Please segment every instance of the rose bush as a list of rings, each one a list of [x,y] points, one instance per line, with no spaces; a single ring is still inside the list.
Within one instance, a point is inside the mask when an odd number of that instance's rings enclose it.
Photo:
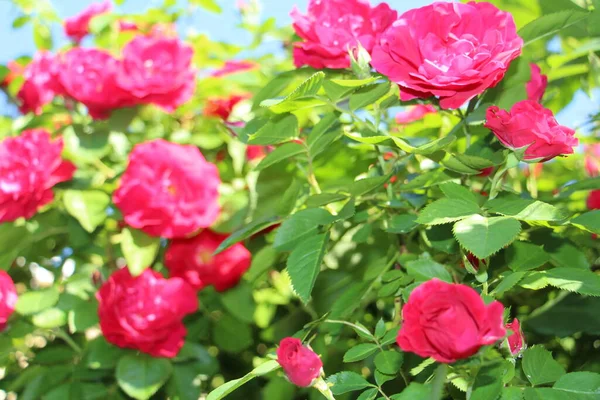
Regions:
[[[232,6],[223,0],[166,1],[123,15],[121,1],[96,3],[63,22],[48,1],[15,1],[15,28],[32,29],[38,52],[0,64],[0,88],[10,104],[0,114],[0,399],[275,400],[469,400],[594,399],[600,391],[598,344],[600,196],[597,105],[585,96],[598,96],[599,12],[596,2],[494,0],[490,2],[423,2],[411,11],[404,2],[308,0],[289,7],[290,23],[261,17],[259,0],[239,1],[238,41],[219,43],[194,24]]]

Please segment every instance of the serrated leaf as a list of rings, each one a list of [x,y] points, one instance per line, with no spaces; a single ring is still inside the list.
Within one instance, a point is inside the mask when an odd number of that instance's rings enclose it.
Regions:
[[[465,187],[453,182],[448,182],[441,185],[440,184],[440,188],[447,198],[452,199],[461,200],[472,203],[478,206],[479,201],[476,195],[469,188]]]
[[[411,181],[398,187],[402,191],[422,189],[440,185],[445,182],[451,181],[457,178],[459,175],[451,175],[447,173],[444,169],[439,169],[431,171],[425,173],[416,175]]]
[[[268,217],[253,222],[234,232],[225,239],[214,252],[214,256],[232,246],[236,243],[240,242],[261,231],[272,226],[277,224],[281,222],[278,217]]]
[[[502,391],[501,400],[523,400],[523,389],[518,387],[505,387]]]
[[[501,281],[496,287],[492,293],[495,297],[500,296],[507,291],[511,289],[521,281],[525,277],[526,273],[525,271],[520,271],[518,272],[508,273],[507,275],[503,276]]]
[[[329,240],[329,234],[322,234],[307,239],[300,243],[291,253],[287,261],[287,269],[294,291],[304,303],[308,303],[313,288],[317,277],[319,273]]]
[[[107,216],[106,210],[109,205],[111,200],[108,194],[99,190],[66,190],[63,195],[63,201],[69,214],[79,221],[81,225],[86,231],[91,233],[101,224],[106,220]]]
[[[521,230],[521,223],[512,217],[495,217],[487,218],[480,215],[475,215],[456,223],[453,229],[454,235],[462,247],[474,254],[477,258],[482,259],[487,258],[509,244],[516,239]]]
[[[594,210],[583,214],[575,218],[570,221],[572,225],[576,226],[581,229],[583,229],[596,234],[600,234],[600,210]]]
[[[359,361],[364,359],[375,353],[379,349],[376,344],[363,343],[365,344],[359,344],[350,348],[343,356],[343,361],[347,363]]]
[[[566,218],[565,213],[550,204],[539,201],[523,199],[512,197],[507,197],[503,198],[499,198],[488,201],[485,205],[489,212],[508,216],[512,216],[517,219],[527,221],[559,221]]]
[[[385,183],[389,181],[392,175],[390,174],[386,174],[388,175],[363,179],[353,182],[349,190],[350,194],[355,197],[358,197],[366,194],[380,187]]]
[[[371,85],[364,86],[359,89],[353,93],[350,97],[349,106],[352,111],[365,107],[374,103],[388,93],[391,85],[389,81],[385,82]]]
[[[126,260],[128,268],[132,276],[139,276],[146,268],[150,266],[156,257],[160,248],[160,238],[156,237],[151,237],[141,231],[130,228],[124,228],[122,234],[121,249]]]
[[[265,145],[277,144],[279,143],[288,141],[298,137],[298,121],[295,115],[291,114],[283,114],[272,118],[256,131],[255,133],[249,134],[248,144]]]
[[[337,395],[349,392],[363,389],[369,387],[373,386],[360,375],[354,372],[348,371],[343,371],[330,376],[327,379],[327,383],[331,385],[331,390],[334,395]]]
[[[35,291],[29,291],[22,294],[18,297],[15,307],[15,311],[22,315],[29,315],[34,314],[54,306],[59,301],[59,294],[57,288],[53,287],[53,288]]]
[[[320,71],[311,76],[303,82],[291,93],[282,99],[270,99],[262,101],[260,105],[268,108],[273,112],[278,113],[282,113],[299,110],[325,104],[323,101],[314,97],[322,85],[323,80],[325,76],[324,72]]]
[[[422,372],[428,367],[434,364],[435,364],[436,360],[432,358],[428,358],[424,360],[418,365],[410,370],[410,374],[413,376],[417,376],[418,375]]]
[[[375,400],[379,392],[377,388],[372,388],[370,389],[369,389],[360,394],[360,396],[356,399],[359,400]]]
[[[526,377],[534,385],[538,385],[547,383],[551,383],[556,381],[565,374],[564,368],[556,361],[552,358],[552,354],[541,346],[537,345],[526,350],[523,355],[522,367]]]
[[[315,235],[318,231],[318,227],[331,223],[334,219],[329,212],[321,208],[311,208],[299,211],[285,219],[281,225],[277,230],[274,241],[274,248],[280,251],[286,251],[293,250],[300,242],[309,237]]]
[[[432,400],[432,386],[415,382],[411,382],[401,393],[393,395],[389,398],[392,400]]]
[[[586,371],[568,373],[559,378],[554,385],[553,389],[561,392],[570,399],[583,400],[592,400],[600,398],[600,374]]]
[[[406,263],[406,268],[407,272],[410,276],[414,277],[416,281],[427,281],[434,278],[436,278],[452,284],[452,275],[448,272],[444,266],[431,259],[423,258],[422,259],[411,261]]]
[[[392,350],[380,352],[375,358],[374,363],[378,371],[384,374],[389,375],[395,375],[400,369],[403,363],[403,354],[397,351]]]
[[[572,25],[582,21],[588,17],[590,13],[573,9],[569,9],[554,13],[541,16],[541,17],[527,24],[518,31],[518,35],[524,40],[524,46],[529,44],[539,39],[555,34],[561,30]]]
[[[130,396],[138,400],[146,400],[153,396],[166,382],[172,373],[172,365],[166,358],[155,358],[143,353],[136,354],[128,354],[122,357],[117,364],[116,373],[116,378],[120,388]]]
[[[278,147],[273,151],[268,154],[256,167],[255,170],[259,171],[268,167],[275,164],[300,154],[306,153],[305,147],[300,144],[292,142],[293,143],[286,143]]]
[[[469,399],[472,400],[496,400],[500,396],[503,386],[502,378],[505,374],[505,366],[502,362],[486,366],[485,366],[479,370],[475,379]]]
[[[454,135],[448,135],[444,137],[425,144],[418,147],[414,147],[401,138],[395,136],[375,135],[368,134],[366,135],[353,132],[345,131],[344,135],[353,140],[367,144],[378,144],[391,139],[397,147],[408,153],[427,155],[432,154],[448,146],[457,139]]]
[[[430,204],[420,211],[417,220],[418,223],[426,225],[437,225],[457,221],[479,213],[481,208],[475,203],[461,199],[449,198],[443,198]]]
[[[584,270],[576,268],[555,268],[545,272],[548,283],[557,288],[585,295],[594,296],[600,296],[600,276],[588,270]]]
[[[550,261],[550,255],[544,251],[542,247],[531,243],[518,241],[514,243],[511,247],[508,248],[505,254],[506,261],[510,269],[514,271],[525,271],[535,269]]]
[[[339,113],[329,113],[322,118],[313,128],[307,138],[306,142],[309,148],[309,152],[313,158],[321,152],[340,134],[335,128],[339,125]]]
[[[403,234],[407,233],[413,230],[418,226],[417,219],[417,215],[411,214],[406,214],[402,215],[395,215],[389,220],[385,231],[390,233]]]
[[[322,193],[313,195],[308,198],[306,202],[306,207],[318,207],[326,205],[335,202],[346,200],[348,197],[347,195],[339,193]]]
[[[280,368],[279,363],[275,360],[270,360],[260,365],[243,377],[230,381],[229,381],[218,387],[208,394],[206,400],[219,400],[223,399],[232,392],[256,377],[262,376],[267,374]]]

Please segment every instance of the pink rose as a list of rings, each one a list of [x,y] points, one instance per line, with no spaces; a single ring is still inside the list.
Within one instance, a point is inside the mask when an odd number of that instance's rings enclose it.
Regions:
[[[165,265],[173,277],[179,277],[187,281],[190,285],[199,290],[209,285],[213,285],[217,291],[221,292],[236,286],[251,264],[251,254],[240,242],[213,257],[213,252],[228,237],[205,229],[195,237],[187,239],[176,239],[171,242],[165,254]]]
[[[0,270],[0,332],[6,328],[7,322],[9,318],[14,311],[17,300],[17,294],[15,286],[11,278],[7,272]]]
[[[179,40],[159,37],[138,36],[127,45],[123,52],[123,58],[117,78],[118,84],[125,90],[129,92],[141,103],[147,104],[152,103],[170,112],[190,99],[195,91],[195,72],[191,65],[193,49]]]
[[[0,144],[0,223],[13,221],[19,218],[31,218],[43,206],[51,202],[54,197],[52,187],[58,183],[70,180],[74,174],[75,166],[71,163],[60,158],[63,148],[62,138],[52,141],[48,132],[40,129],[24,131],[20,136],[4,139]]]
[[[398,344],[403,351],[413,352],[424,358],[433,357],[437,362],[452,363],[460,359],[468,358],[477,352],[481,346],[493,344],[505,336],[506,332],[503,326],[503,305],[495,300],[487,306],[476,291],[469,286],[457,284],[450,284],[433,278],[414,289],[402,311],[403,323],[397,338]]]
[[[121,63],[107,52],[94,49],[73,48],[63,55],[60,75],[60,81],[67,95],[84,104],[93,118],[100,119],[108,118],[113,109],[135,105],[135,101],[130,94],[117,85],[116,75]]]
[[[515,318],[512,323],[507,323],[505,328],[514,332],[508,337],[508,342],[510,350],[513,355],[516,355],[523,351],[526,347],[523,334],[521,328],[519,321]]]
[[[308,8],[308,14],[303,16],[297,8],[292,9],[291,15],[295,32],[303,40],[295,44],[293,53],[295,66],[299,67],[306,65],[319,69],[326,68],[347,68],[351,65],[349,50],[357,47],[359,43],[370,53],[381,33],[392,24],[397,17],[397,12],[384,3],[372,8],[367,0],[310,0]]]
[[[48,52],[39,52],[34,57],[30,64],[26,66],[23,72],[24,82],[17,96],[20,102],[20,112],[25,113],[32,112],[38,115],[41,114],[43,106],[51,102],[57,95],[62,94],[63,90],[58,79],[60,69],[60,65],[55,56]]]
[[[127,224],[143,231],[150,235],[171,238],[183,238],[195,232],[199,229],[209,227],[219,216],[218,190],[220,183],[219,173],[215,165],[206,161],[199,149],[190,145],[180,145],[158,139],[136,145],[129,157],[129,163],[122,177],[121,182],[113,197],[114,203],[121,211]]]
[[[486,122],[484,126],[491,130],[502,144],[508,148],[515,149],[529,146],[525,152],[524,159],[531,161],[546,161],[560,155],[573,153],[573,147],[578,145],[578,140],[574,137],[575,131],[569,128],[559,125],[551,111],[545,108],[535,101],[525,100],[517,103],[511,108],[510,112],[500,109],[496,106],[489,107],[486,113]]]
[[[587,175],[591,177],[595,177],[599,175],[600,171],[600,143],[594,144],[585,145],[584,149],[585,159],[585,168]]]
[[[408,124],[422,119],[428,114],[435,113],[438,111],[431,105],[424,105],[420,104],[410,108],[408,111],[399,112],[396,116],[396,123],[403,125]]]
[[[281,340],[277,352],[277,361],[282,367],[289,380],[294,384],[301,387],[308,387],[321,375],[323,365],[320,357],[307,346],[303,346],[300,340],[292,337],[288,337]]]
[[[587,208],[591,210],[595,210],[600,209],[600,190],[592,190],[589,195],[586,202],[587,206]]]
[[[99,303],[98,312],[101,330],[107,341],[121,348],[132,348],[156,357],[175,357],[184,344],[186,329],[181,321],[185,316],[198,310],[198,303],[196,292],[180,278],[165,279],[162,275],[155,271],[146,268],[140,276],[133,277],[126,267],[113,273],[95,295]]]
[[[492,4],[485,2],[471,2],[467,4],[451,2],[437,2],[433,4],[406,12],[382,34],[372,53],[372,64],[375,69],[400,86],[400,98],[404,101],[420,98],[439,97],[441,109],[455,109],[487,89],[495,86],[503,77],[511,61],[519,56],[523,42],[517,33],[515,24],[510,14],[499,10]]]
[[[222,68],[216,70],[211,73],[210,76],[215,77],[223,77],[229,75],[252,70],[256,69],[260,66],[258,64],[252,61],[247,61],[243,60],[239,61],[235,60],[226,61]]]
[[[539,66],[533,63],[530,64],[531,70],[531,76],[530,80],[526,85],[526,89],[528,100],[536,101],[537,102],[541,102],[547,86],[548,82],[548,76],[541,74],[541,70]]]
[[[107,0],[101,3],[93,3],[79,14],[66,19],[64,23],[64,30],[67,36],[77,42],[81,41],[89,32],[89,23],[93,17],[109,12],[112,7],[110,1]]]
[[[228,120],[235,106],[242,101],[250,98],[252,94],[242,94],[238,95],[232,95],[228,97],[209,97],[206,102],[203,112],[205,116],[210,117],[214,117],[222,119],[224,121]]]

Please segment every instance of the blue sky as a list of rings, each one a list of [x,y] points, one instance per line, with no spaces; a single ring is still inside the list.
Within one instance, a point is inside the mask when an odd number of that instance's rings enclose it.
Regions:
[[[239,20],[235,4],[236,0],[217,0],[223,9],[223,13],[219,15],[199,11],[191,18],[186,18],[179,24],[181,30],[192,28],[199,32],[207,33],[214,39],[243,45],[248,43],[252,40],[244,31],[235,27]],[[19,16],[19,11],[8,0],[0,0],[0,37],[2,41],[0,48],[0,64],[4,64],[8,61],[22,55],[32,55],[35,51],[31,29],[29,25],[17,30],[12,29],[12,21]],[[590,99],[582,92],[577,94],[574,101],[556,117],[560,123],[573,127],[583,122],[590,113],[597,112],[600,107],[599,94],[597,90],[595,99]],[[302,10],[306,9],[308,0],[262,0],[263,8],[263,18],[275,17],[279,26],[290,24],[289,12],[295,4]],[[52,4],[62,18],[70,16],[79,12],[95,0],[52,0]],[[163,0],[125,0],[123,4],[115,7],[116,11],[123,14],[138,13],[150,7],[162,4]],[[431,3],[431,0],[387,0],[388,4],[400,12]],[[56,24],[53,34],[55,44],[61,45],[65,43],[66,39],[60,27]],[[0,113],[4,114],[3,110],[7,107],[6,100],[0,97]],[[178,0],[183,2],[187,0]]]

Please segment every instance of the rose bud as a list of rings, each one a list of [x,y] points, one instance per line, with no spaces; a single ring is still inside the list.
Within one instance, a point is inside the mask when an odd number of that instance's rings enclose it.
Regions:
[[[528,99],[537,102],[541,102],[547,86],[548,82],[548,76],[541,74],[541,70],[539,66],[534,63],[530,64],[531,70],[531,76],[530,80],[526,85],[526,90]]]
[[[367,0],[309,0],[307,16],[303,14],[295,7],[290,14],[293,20],[293,28],[302,41],[295,43],[293,52],[294,62],[297,67],[307,65],[317,69],[328,68],[342,69],[351,67],[349,49],[357,48],[359,44],[369,53],[370,53],[380,34],[396,20],[397,12],[389,7],[386,3],[382,3],[375,7],[371,7]]]
[[[496,106],[492,106],[487,109],[485,127],[491,130],[502,144],[508,148],[513,150],[529,146],[524,153],[524,161],[535,162],[542,162],[547,161],[557,156],[574,153],[573,147],[578,145],[578,140],[574,137],[575,131],[569,128],[558,124],[551,111],[545,108],[538,103],[530,100],[525,100],[517,103],[508,111],[500,109]]]
[[[397,338],[397,343],[403,351],[412,352],[424,358],[431,357],[439,362],[452,363],[458,360],[467,358],[475,354],[481,346],[493,344],[504,337],[506,333],[503,324],[503,305],[496,300],[487,306],[474,289],[466,285],[446,283],[437,279],[433,279],[418,286],[411,294],[408,301],[402,309],[403,323]]]
[[[453,2],[437,2],[427,6],[407,11],[382,34],[373,49],[372,56],[372,65],[380,73],[399,85],[401,101],[407,101],[419,98],[439,97],[441,109],[457,109],[471,99],[499,83],[504,76],[511,62],[520,55],[523,41],[517,34],[516,26],[510,13],[504,12],[487,2],[470,2],[466,4]]]
[[[11,278],[7,272],[0,270],[0,331],[2,331],[6,328],[7,322],[10,317],[14,311],[17,300],[17,294],[15,286]]]
[[[515,318],[512,323],[507,323],[505,327],[507,330],[511,330],[513,332],[508,338],[508,343],[510,350],[513,355],[516,355],[523,351],[526,347],[523,334],[521,328],[519,321]]]
[[[244,93],[246,94],[232,95],[228,97],[209,97],[206,102],[203,112],[204,116],[222,119],[224,121],[228,121],[231,114],[235,106],[242,101],[250,98],[251,94]]]
[[[277,361],[282,367],[289,380],[294,384],[301,387],[306,387],[311,386],[316,379],[321,375],[323,365],[320,357],[307,346],[303,346],[301,340],[291,337],[287,337],[281,341],[277,350]]]
[[[61,138],[52,141],[49,133],[41,129],[23,131],[21,136],[4,139],[0,144],[0,223],[13,221],[19,218],[31,218],[43,206],[53,201],[54,197],[52,189],[58,183],[70,180],[75,172],[75,166],[71,163],[62,159],[61,154],[64,146]]]
[[[484,178],[489,176],[493,173],[494,169],[494,167],[489,167],[482,169],[477,176],[479,177],[483,177]]]
[[[600,190],[592,190],[588,196],[587,201],[587,208],[591,210],[595,210],[600,209]]]
[[[64,30],[67,36],[76,42],[80,42],[89,32],[89,24],[93,17],[109,12],[112,9],[111,2],[107,0],[100,3],[93,3],[79,14],[66,19],[64,23]]]
[[[467,252],[466,257],[471,266],[477,271],[479,270],[480,264],[482,264],[487,267],[487,262],[478,258],[473,254],[471,252]]]
[[[198,302],[195,290],[180,278],[165,279],[159,272],[148,269],[144,270],[140,276],[133,277],[126,267],[113,273],[96,294],[99,305],[98,312],[101,330],[107,341],[121,348],[132,348],[156,357],[175,357],[183,345],[186,332],[182,319],[187,315],[195,312],[198,308]]]

